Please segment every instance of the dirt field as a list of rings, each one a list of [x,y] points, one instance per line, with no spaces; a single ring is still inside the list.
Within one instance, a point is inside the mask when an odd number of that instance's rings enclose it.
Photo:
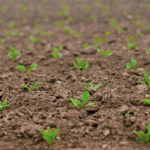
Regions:
[[[147,132],[147,125],[150,124],[150,106],[141,101],[145,99],[149,93],[146,87],[137,80],[139,79],[145,82],[144,71],[150,75],[150,55],[146,52],[150,47],[150,30],[148,27],[150,24],[150,0],[50,0],[13,0],[0,0],[0,39],[5,39],[5,42],[0,44],[0,101],[3,102],[6,98],[10,106],[0,112],[0,150],[104,150],[150,150],[150,144],[138,143],[138,136],[132,131],[142,131]],[[95,102],[95,104],[81,110],[75,107],[69,98],[71,97],[75,99],[82,100],[82,95],[87,89],[90,93],[89,102]],[[41,129],[47,129],[48,125],[54,130],[59,127],[60,131],[53,143],[50,147],[40,133]],[[84,62],[89,59],[89,66],[86,70],[80,71],[73,66],[73,62],[77,62],[77,57],[81,57]],[[17,65],[24,65],[28,70],[33,62],[39,65],[30,73],[26,73],[22,70],[16,69]],[[12,45],[16,50],[20,51],[18,59],[13,60],[7,56]],[[57,59],[52,56],[53,48],[62,46],[62,57]],[[131,63],[131,56],[137,60],[137,70],[126,69],[126,63]],[[104,58],[96,49],[101,49],[105,51],[112,49],[112,55]],[[27,85],[31,88],[37,81],[42,83],[31,93],[21,85]],[[102,82],[102,84],[96,91],[91,88],[85,89],[86,83],[93,83],[94,86]],[[128,50],[127,46],[135,41],[139,45]],[[40,41],[33,43],[29,38],[31,35]],[[69,26],[72,31],[70,34],[64,29]],[[82,45],[87,43],[87,48]],[[60,21],[64,23],[62,27]],[[99,37],[99,42],[95,37]],[[55,21],[59,21],[58,25]],[[97,43],[98,47],[94,47]]]

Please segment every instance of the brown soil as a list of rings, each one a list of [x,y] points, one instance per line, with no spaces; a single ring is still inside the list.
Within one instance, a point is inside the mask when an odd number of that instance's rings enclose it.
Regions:
[[[146,132],[146,128],[150,121],[150,107],[140,101],[149,93],[141,83],[137,79],[144,81],[144,69],[150,76],[150,56],[145,51],[150,48],[150,33],[145,27],[150,24],[149,19],[150,9],[145,6],[150,5],[150,1],[146,0],[119,0],[119,6],[116,5],[117,0],[103,0],[100,3],[95,0],[70,0],[66,3],[59,0],[50,0],[50,3],[46,4],[41,0],[16,0],[14,4],[9,3],[8,1],[0,0],[0,7],[9,6],[7,13],[3,13],[1,8],[0,17],[4,20],[0,27],[0,38],[5,38],[5,43],[0,45],[0,101],[3,102],[6,98],[11,106],[0,112],[0,150],[70,150],[74,149],[79,150],[99,150],[103,149],[118,150],[149,150],[150,144],[137,143],[137,136],[132,132],[141,130]],[[88,89],[91,93],[89,102],[95,102],[95,104],[82,110],[77,109],[70,100],[70,96],[80,101],[85,90],[84,85],[91,82],[95,85],[102,83],[101,87],[95,91]],[[106,43],[99,43],[99,48],[106,50],[113,49],[113,55],[105,58],[94,48],[90,47],[86,49],[82,48],[84,43],[94,46],[93,37],[98,36],[105,39]],[[48,127],[49,125],[53,130],[59,127],[60,131],[52,146],[48,146],[47,142],[43,139],[40,130]],[[65,21],[65,25],[78,32],[82,32],[82,36],[78,37],[67,34],[64,30],[60,30],[54,23],[56,20],[61,21]],[[77,57],[81,57],[85,61],[90,58],[88,70],[82,71],[76,70],[72,63]],[[8,25],[13,22],[17,23],[15,28],[24,33],[23,37],[15,36],[8,36],[6,32],[10,31]],[[22,53],[16,61],[12,60],[7,56],[10,44]],[[31,74],[27,74],[15,68],[18,65],[25,65],[28,69],[32,63],[37,63],[38,67]],[[133,36],[138,43],[138,47],[131,50],[124,50],[123,46],[128,44],[129,36]],[[56,47],[62,45],[63,47],[62,51],[63,57],[59,59],[55,59],[52,55],[52,47]],[[131,57],[134,57],[138,62],[137,71],[127,70],[125,66],[127,62],[131,62]],[[33,24],[37,22],[42,31],[50,31],[55,36],[38,35],[34,32],[36,28]],[[32,87],[35,82],[43,83],[31,93],[21,87],[25,84]],[[64,4],[70,7],[70,13],[66,16],[61,16],[57,13],[62,10],[60,6]],[[141,27],[131,21],[139,14],[143,23]],[[109,20],[115,17],[119,20],[117,27],[110,27]],[[28,37],[32,35],[40,39],[40,43],[32,44]],[[103,5],[107,6],[109,15],[105,16],[102,9],[99,7]],[[124,33],[118,33],[117,28],[122,26],[126,29]],[[27,8],[27,12],[23,13],[20,8],[24,4]],[[98,18],[93,21],[89,19],[89,15],[94,15]],[[112,34],[108,37],[104,36],[106,31],[111,31]],[[88,6],[94,6],[90,12],[85,9]],[[136,33],[138,30],[142,32],[143,36],[138,36]],[[50,19],[46,22],[43,18],[44,14]],[[66,21],[69,16],[73,18],[72,22]],[[27,48],[30,45],[34,46],[32,51]],[[27,22],[23,23],[23,18],[27,18]],[[126,9],[127,15],[122,15]],[[15,17],[17,12],[20,16]],[[125,113],[130,114],[125,117]],[[132,111],[136,111],[134,115]]]

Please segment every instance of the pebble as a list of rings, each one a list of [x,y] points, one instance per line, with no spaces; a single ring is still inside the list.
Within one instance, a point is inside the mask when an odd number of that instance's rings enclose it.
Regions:
[[[123,115],[124,114],[129,110],[129,107],[125,105],[124,105],[119,109],[119,113],[120,111]]]

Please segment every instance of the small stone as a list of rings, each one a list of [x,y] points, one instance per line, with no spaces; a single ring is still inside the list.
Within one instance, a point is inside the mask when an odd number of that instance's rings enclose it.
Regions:
[[[120,111],[123,115],[124,114],[129,110],[129,107],[125,105],[124,105],[119,109],[119,113]]]
[[[99,111],[100,107],[96,105],[91,105],[91,106],[87,108],[87,110],[90,114],[90,112],[95,112]]]
[[[123,71],[122,76],[127,77],[131,76],[126,72],[124,72]]]
[[[102,147],[104,149],[108,147],[108,145],[107,144],[103,144]]]
[[[103,132],[104,136],[108,136],[110,134],[110,130],[109,129],[105,129]]]
[[[146,95],[145,97],[146,99],[150,99],[150,95]]]

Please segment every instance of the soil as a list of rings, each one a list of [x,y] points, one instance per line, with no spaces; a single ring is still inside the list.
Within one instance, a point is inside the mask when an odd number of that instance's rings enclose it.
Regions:
[[[149,150],[150,144],[140,143],[137,142],[138,137],[132,131],[147,131],[147,126],[150,122],[150,106],[141,102],[149,95],[147,88],[138,81],[138,79],[145,81],[144,70],[150,75],[150,56],[145,51],[150,48],[150,31],[146,30],[146,26],[150,25],[149,18],[150,10],[148,6],[150,6],[150,1],[146,0],[134,0],[130,1],[124,0],[101,0],[101,2],[94,0],[68,0],[65,2],[58,0],[52,0],[48,3],[40,0],[15,0],[14,5],[8,1],[0,0],[0,8],[8,6],[8,13],[0,12],[0,18],[4,20],[0,25],[0,38],[5,38],[5,43],[0,45],[0,101],[3,102],[6,98],[10,106],[0,112],[0,150],[100,150],[104,149],[115,150]],[[85,84],[91,82],[95,85],[102,83],[102,86],[96,90],[88,89],[90,93],[90,97],[88,102],[95,102],[95,104],[84,109],[80,110],[72,104],[70,97],[81,100],[84,92],[86,91]],[[60,131],[53,144],[49,146],[40,133],[40,129],[47,129],[48,125],[54,130],[59,127]],[[93,38],[95,36],[105,39],[105,43],[99,43],[99,48],[105,50],[112,49],[112,55],[105,58],[93,47],[84,48],[82,44],[94,45]],[[55,21],[64,21],[66,26],[70,27],[77,32],[81,32],[83,36],[76,36],[68,34],[63,30],[56,26]],[[81,57],[85,61],[89,59],[89,67],[83,71],[78,71],[71,62],[76,61],[77,57]],[[12,45],[21,52],[18,59],[14,61],[8,57],[9,47]],[[37,68],[31,73],[24,73],[23,71],[16,69],[16,65],[23,65],[28,69],[32,63],[38,63]],[[138,43],[138,47],[130,50],[124,50],[123,47],[128,45],[129,36],[133,36]],[[63,47],[61,51],[63,55],[61,59],[56,59],[51,55],[53,47],[57,47],[61,45]],[[126,63],[131,62],[131,56],[137,60],[137,70],[126,69]],[[24,84],[32,87],[35,82],[42,82],[32,93],[26,90],[21,86]],[[39,23],[39,27],[42,32],[48,31],[53,34],[49,36],[45,35],[37,35],[35,23]],[[24,36],[8,36],[6,32],[15,30],[16,29],[24,33]],[[68,15],[64,16],[59,15],[63,5],[70,6],[70,11]],[[118,23],[116,27],[110,27],[109,20],[113,18],[118,18]],[[41,40],[38,43],[32,44],[29,38],[30,34]],[[137,17],[142,21],[142,26],[139,26],[132,21]],[[16,22],[16,27],[11,30],[8,26],[12,22]],[[119,33],[116,29],[123,26],[125,29],[124,33]],[[107,6],[108,15],[105,14],[106,10],[102,10],[99,6]],[[24,5],[27,9],[27,12],[22,12],[20,7]],[[96,15],[96,20],[90,20],[89,15]],[[111,36],[105,36],[105,31],[111,31]],[[92,6],[92,10],[88,11],[84,8],[88,6]],[[73,18],[72,22],[66,21],[69,16]],[[143,36],[137,35],[136,31],[141,31]],[[27,49],[30,44],[34,50]],[[44,20],[43,16],[47,16],[48,20]],[[27,18],[27,22],[22,21]]]

